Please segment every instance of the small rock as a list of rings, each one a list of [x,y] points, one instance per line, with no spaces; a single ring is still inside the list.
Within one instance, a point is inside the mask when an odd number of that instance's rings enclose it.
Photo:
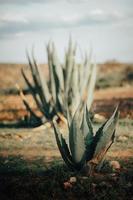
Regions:
[[[76,177],[70,177],[70,178],[69,182],[73,184],[74,182],[75,184],[77,180]]]
[[[117,140],[119,142],[124,142],[128,140],[128,137],[126,136],[119,136]]]
[[[14,135],[14,139],[23,141],[23,138],[22,137],[18,135]]]
[[[121,167],[119,162],[117,161],[110,161],[110,166],[112,169],[113,170],[119,170]]]
[[[71,183],[67,181],[68,182],[64,182],[64,189],[68,189],[72,188],[72,184]]]
[[[101,169],[100,170],[101,172],[105,172],[106,174],[106,172],[111,173],[116,171],[120,169],[121,167],[119,163],[120,162],[113,160],[115,161],[109,161],[105,160],[103,163],[103,165]]]
[[[95,114],[94,116],[94,120],[93,118],[94,122],[102,122],[106,120],[104,116],[99,114]]]

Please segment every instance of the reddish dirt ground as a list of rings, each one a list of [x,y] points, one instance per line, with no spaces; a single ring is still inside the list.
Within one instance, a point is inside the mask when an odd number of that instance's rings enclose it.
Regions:
[[[133,91],[132,87],[128,86],[127,87],[111,88],[96,90],[94,96],[93,111],[100,114],[105,116],[106,117],[110,116],[110,115],[117,104],[120,104],[120,115],[122,118],[127,117],[133,118]],[[22,119],[27,113],[24,106],[22,101],[19,95],[1,95],[0,98],[0,121],[10,121]],[[38,110],[37,112],[36,106],[33,100],[31,95],[26,96],[29,102],[31,102],[30,104],[35,111],[39,114]]]
[[[110,116],[114,108],[117,104],[121,104],[119,108],[121,113],[120,117],[124,118],[125,117],[133,118],[133,91],[131,82],[128,78],[132,78],[133,70],[133,64],[107,62],[99,66],[99,78],[102,77],[106,82],[112,80],[113,82],[109,82],[110,86],[106,88],[101,88],[96,90],[94,96],[93,111],[106,117]],[[11,121],[20,120],[24,118],[27,113],[21,99],[18,95],[4,95],[3,91],[7,91],[11,89],[15,89],[15,84],[18,83],[22,89],[26,87],[26,85],[21,74],[21,69],[24,68],[30,80],[32,80],[29,69],[23,64],[0,64],[0,92],[2,91],[0,94],[0,121]],[[40,113],[37,111],[35,103],[30,95],[26,95],[27,98],[31,106],[39,115]],[[43,71],[46,76],[48,75],[48,69],[47,65],[40,65]],[[17,80],[16,77],[21,77]],[[115,80],[115,85],[113,84]]]

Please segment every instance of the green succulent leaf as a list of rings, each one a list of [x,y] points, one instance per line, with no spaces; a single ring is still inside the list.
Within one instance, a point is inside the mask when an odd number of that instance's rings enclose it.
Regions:
[[[66,115],[68,126],[69,129],[70,127],[70,125],[72,121],[72,118],[70,110],[67,103],[66,104]]]
[[[86,160],[90,160],[91,159],[93,154],[92,147],[94,137],[93,136],[93,129],[92,124],[90,119],[90,115],[88,109],[87,110],[87,105],[85,105],[84,108],[83,118],[81,126],[81,129],[84,136],[86,151]]]
[[[56,104],[56,99],[57,101],[56,92],[56,84],[54,74],[54,72],[55,68],[54,70],[55,66],[54,67],[52,57],[53,51],[51,47],[51,42],[49,42],[48,46],[47,44],[47,49],[48,63],[49,68],[50,82],[50,90],[52,95],[52,99],[55,106]]]
[[[88,109],[87,110],[87,105],[85,105],[84,108],[83,116],[82,120],[81,129],[85,138],[88,138],[88,140],[92,138],[93,136],[93,129],[92,124],[90,119],[90,115]]]
[[[35,113],[30,106],[26,99],[27,98],[22,98],[24,104],[27,110],[30,114],[35,120],[37,123],[38,121],[38,125],[41,125],[41,120]]]
[[[32,50],[32,55],[33,61],[35,68],[34,66],[35,70],[37,79],[38,87],[41,89],[37,92],[39,92],[42,100],[43,101],[46,103],[50,103],[49,102],[51,98],[50,92],[48,86],[46,79],[43,75],[41,70],[40,67],[40,65],[39,67],[34,56],[34,52]]]
[[[34,90],[34,88],[30,82],[29,81],[23,69],[22,68],[21,72],[25,81],[28,86],[30,90],[37,105],[40,109],[41,112],[44,113],[42,108],[42,104],[40,100],[41,99],[38,99]]]
[[[68,47],[65,54],[65,61],[63,65],[60,62],[58,58],[56,49],[54,43],[50,41],[46,47],[47,48],[48,66],[49,74],[49,78],[50,79],[46,80],[43,74],[39,65],[38,65],[34,55],[34,47],[32,50],[32,60],[27,52],[27,56],[32,77],[33,81],[33,87],[25,74],[23,73],[24,78],[26,82],[32,93],[34,99],[39,109],[42,113],[48,120],[53,118],[56,113],[61,113],[68,118],[69,128],[71,123],[75,112],[79,104],[81,105],[81,110],[83,110],[84,104],[87,100],[88,110],[92,102],[92,99],[95,82],[95,65],[93,68],[92,66],[90,57],[86,56],[85,61],[82,56],[81,64],[77,64],[75,58],[76,52],[76,48],[77,44],[73,46],[72,40],[70,35]],[[89,141],[89,135],[86,136],[88,137],[87,141]],[[88,125],[90,130],[91,125]],[[90,121],[86,123],[90,124]],[[77,135],[76,138],[80,138]],[[35,86],[36,92],[34,89]]]
[[[84,164],[85,160],[84,162],[85,152],[85,147],[84,138],[81,130],[80,127],[79,120],[80,122],[80,114],[79,109],[78,107],[77,111],[76,111],[71,123],[69,131],[69,144],[72,156],[72,158],[74,162],[75,163],[79,164],[83,163]]]
[[[94,91],[96,81],[97,73],[97,66],[95,63],[92,67],[91,76],[90,77],[90,81],[88,82],[87,91],[87,107],[89,111],[90,109],[92,104]]]
[[[69,150],[68,146],[65,139],[63,137],[61,133],[61,137],[62,149],[63,147],[65,154],[66,152],[66,155],[71,162],[72,162],[72,157]]]
[[[78,105],[80,104],[81,96],[80,98],[79,86],[78,73],[78,69],[76,63],[74,63],[72,74],[71,87],[71,115],[73,116],[78,107]],[[69,96],[70,98],[70,93]]]
[[[34,64],[32,63],[29,55],[27,51],[26,52],[26,53],[28,61],[32,75],[35,86],[37,86],[39,89],[40,86],[38,84],[38,80],[36,74],[37,74],[36,71]]]
[[[35,58],[34,53],[34,46],[32,49],[32,62],[33,64],[32,65],[33,71],[36,77],[38,83],[40,83],[41,82],[40,77],[38,66],[38,65]],[[29,59],[30,59],[30,58],[29,57]]]
[[[65,140],[61,134],[59,130],[55,119],[54,118],[53,123],[55,136],[58,147],[62,157],[65,162],[69,168],[73,170],[75,169],[75,165],[72,160],[72,156],[71,156],[67,145]]]
[[[44,92],[42,84],[41,79],[39,72],[39,68],[36,61],[34,57],[34,49],[32,49],[32,55],[33,63],[31,60],[27,52],[27,55],[28,59],[30,68],[32,75],[35,87],[36,87],[36,89],[38,92],[42,105],[45,105],[47,102],[47,100],[48,99],[44,98],[48,96],[44,95]],[[44,112],[43,112],[44,114],[46,113]],[[35,97],[34,98],[35,100]]]
[[[74,64],[74,52],[72,43],[71,36],[69,39],[69,43],[68,50],[66,54],[66,58],[65,69],[66,70],[65,77],[66,75],[65,82],[65,94],[67,99],[69,95],[71,81],[73,68]]]
[[[105,122],[101,128],[100,127],[96,134],[94,138],[94,153],[93,158],[94,162],[98,163],[99,162],[100,162],[107,151],[110,147],[111,145],[114,141],[116,125],[119,117],[118,107],[117,107],[114,112],[112,116],[111,115],[110,119]]]
[[[61,91],[64,91],[64,81],[63,70],[61,65],[58,59],[57,53],[56,50],[54,43],[52,44],[53,48],[52,59],[53,66],[55,66],[55,69],[56,75],[58,79],[60,86]]]

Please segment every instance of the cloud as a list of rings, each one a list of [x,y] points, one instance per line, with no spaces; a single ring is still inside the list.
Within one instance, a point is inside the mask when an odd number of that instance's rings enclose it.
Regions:
[[[122,20],[127,16],[125,16],[121,13],[117,11],[108,12],[104,10],[100,9],[93,9],[95,10],[91,10],[89,16],[93,21],[106,22],[104,23],[108,22],[106,23],[110,22],[114,22],[115,23],[117,21]]]
[[[85,3],[89,0],[65,0],[69,3]]]
[[[29,23],[29,22],[26,16],[24,15],[10,13],[6,13],[1,16],[0,17],[0,37],[2,38],[15,35],[18,35],[25,30]]]
[[[13,23],[17,22],[24,23],[28,23],[28,19],[25,17],[27,16],[16,14],[7,13],[1,16],[0,17],[0,22],[2,23],[6,23],[4,24],[8,23],[12,23],[13,21]]]
[[[22,5],[34,3],[52,3],[56,1],[57,0],[0,0],[0,4],[4,5],[5,4],[15,5],[13,4],[17,5]]]
[[[49,30],[56,29],[72,28],[94,26],[98,26],[114,24],[126,18],[128,16],[125,16],[121,13],[117,11],[108,12],[104,10],[97,8],[98,9],[93,9],[84,14],[74,13],[67,13],[63,14],[59,13],[58,15],[55,13],[44,13],[36,13],[36,15],[30,14],[32,15],[27,15],[27,16],[23,14],[6,13],[0,17],[0,33],[1,37],[16,34],[18,34],[22,32],[36,32]]]

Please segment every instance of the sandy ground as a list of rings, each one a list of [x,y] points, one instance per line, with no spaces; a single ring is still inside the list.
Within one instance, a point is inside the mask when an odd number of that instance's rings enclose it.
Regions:
[[[5,129],[0,129],[0,156],[2,156],[7,157],[11,155],[16,156],[21,156],[26,159],[35,159],[38,157],[43,157],[46,162],[48,162],[54,159],[60,158],[60,154],[57,147],[53,130],[49,123],[46,124],[36,128],[24,129],[13,129],[15,128],[10,129],[4,128]],[[115,144],[112,147],[110,152],[109,150],[108,156],[109,158],[114,159],[118,158],[121,159],[127,159],[132,158],[133,152],[132,144],[133,140],[133,127],[132,120],[127,119],[118,124],[117,128]],[[65,124],[60,124],[60,127],[63,133],[64,133],[64,137],[68,140],[68,135],[66,131],[65,132],[63,131],[67,129]],[[93,129],[97,130],[101,125],[102,124],[95,124]],[[124,152],[123,150],[124,147]]]
[[[49,159],[60,156],[56,145],[54,135],[52,129],[48,128],[42,126],[35,129],[0,129],[0,155],[8,156],[9,155],[20,155],[28,158],[28,159],[39,156],[43,157],[43,156]],[[106,116],[104,117],[109,117],[118,103],[121,104],[119,108],[121,113],[119,118],[133,119],[133,91],[132,86],[128,83],[121,86],[104,88],[95,90],[94,97],[94,101],[92,109],[94,112]],[[0,122],[11,122],[23,119],[23,118],[27,113],[24,106],[22,101],[19,95],[10,95],[0,94]],[[25,66],[21,65],[4,65],[0,64],[0,75],[1,81],[0,86],[0,90],[4,89],[8,89],[11,85],[15,85],[16,81],[23,87],[24,85],[24,81],[22,81],[21,73],[20,69]],[[124,127],[119,126],[118,134],[117,139],[121,133],[122,137],[126,135],[125,141],[126,143],[126,148],[123,152],[121,147],[125,147],[124,141],[122,141],[122,146],[121,143],[117,142],[117,145],[112,148],[113,153],[109,152],[108,156],[115,157],[119,157],[120,154],[123,158],[127,157],[131,157],[133,154],[133,149],[131,144],[133,135],[132,128],[132,124],[128,129],[129,124],[122,126]],[[106,75],[110,75],[114,69],[119,75],[122,72],[128,71],[128,65],[125,69],[125,64],[118,64],[108,64],[108,68],[106,63],[101,69],[100,76],[103,76],[106,72]],[[35,111],[38,115],[40,114],[36,108],[35,102],[33,100],[31,95],[26,95],[26,97],[30,103],[31,106]],[[16,77],[21,77],[20,79],[16,80],[15,76]],[[45,70],[47,70],[47,66],[45,66]],[[130,66],[130,72],[132,67]],[[29,73],[29,71],[26,72]]]

